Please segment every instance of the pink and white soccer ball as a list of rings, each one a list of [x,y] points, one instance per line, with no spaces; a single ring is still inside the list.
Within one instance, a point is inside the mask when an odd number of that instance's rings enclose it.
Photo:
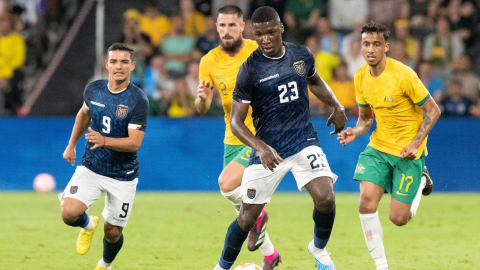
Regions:
[[[251,263],[246,263],[242,264],[236,267],[234,270],[262,270],[261,267],[255,264]]]
[[[33,185],[34,190],[38,193],[47,193],[51,192],[55,189],[56,185],[56,183],[55,178],[51,175],[47,173],[40,173],[34,178]]]

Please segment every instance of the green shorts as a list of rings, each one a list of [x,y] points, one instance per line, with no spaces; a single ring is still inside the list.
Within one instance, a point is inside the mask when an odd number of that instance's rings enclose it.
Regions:
[[[425,157],[423,156],[416,160],[408,160],[392,155],[381,152],[368,145],[365,150],[360,154],[354,175],[354,179],[358,181],[366,181],[371,182],[381,187],[385,188],[386,191],[390,191],[393,198],[404,203],[411,204],[416,196],[420,184],[425,162]]]
[[[225,168],[231,161],[235,161],[239,163],[245,167],[247,167],[249,162],[250,156],[252,150],[249,146],[243,145],[232,145],[224,144],[224,156],[223,167]]]

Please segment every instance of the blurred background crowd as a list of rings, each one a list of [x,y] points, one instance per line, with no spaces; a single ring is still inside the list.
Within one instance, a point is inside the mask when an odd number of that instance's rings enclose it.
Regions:
[[[193,117],[198,115],[194,105],[198,83],[199,64],[201,57],[220,44],[215,24],[217,10],[225,4],[235,4],[244,10],[246,23],[244,38],[254,39],[249,18],[256,8],[266,5],[276,8],[285,27],[284,40],[306,45],[314,54],[318,73],[329,85],[350,116],[356,116],[357,112],[353,79],[356,70],[365,63],[361,50],[361,27],[370,21],[385,24],[391,31],[389,56],[409,66],[416,71],[420,79],[440,106],[444,117],[480,117],[480,0],[144,0],[142,9],[127,9],[123,15],[123,25],[118,25],[118,42],[123,42],[133,47],[135,51],[136,68],[132,74],[132,81],[145,91],[150,101],[150,116]],[[54,53],[74,19],[83,1],[69,0],[0,0],[0,116],[21,115],[22,104],[52,59]],[[313,97],[311,103],[311,117],[322,117],[329,114],[329,108]],[[207,116],[224,116],[218,91],[214,91],[214,102]],[[104,68],[101,76],[92,77],[90,81],[108,78],[107,72]]]

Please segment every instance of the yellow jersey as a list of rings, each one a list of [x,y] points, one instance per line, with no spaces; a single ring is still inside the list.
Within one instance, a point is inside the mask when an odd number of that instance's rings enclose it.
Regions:
[[[232,96],[239,68],[246,60],[252,52],[256,50],[258,46],[256,42],[252,40],[244,39],[243,47],[239,53],[232,57],[225,53],[220,46],[213,49],[204,56],[201,59],[199,70],[199,80],[201,81],[205,80],[205,85],[209,81],[211,86],[216,85],[219,91],[221,97],[225,115],[224,117],[226,125],[224,144],[233,145],[244,145],[239,139],[234,136],[231,130],[230,119]],[[245,122],[246,126],[255,134],[252,116],[252,110],[250,106]]]
[[[429,92],[412,69],[402,63],[387,57],[385,69],[379,77],[375,78],[370,74],[370,68],[368,64],[365,64],[356,72],[354,80],[357,106],[364,107],[370,106],[374,112],[377,125],[376,129],[371,135],[369,145],[379,151],[396,156],[400,156],[402,148],[411,143],[420,129],[423,122],[423,113],[420,107],[430,96]],[[426,157],[427,153],[426,145],[427,139],[426,137],[418,149],[418,160],[423,152]]]

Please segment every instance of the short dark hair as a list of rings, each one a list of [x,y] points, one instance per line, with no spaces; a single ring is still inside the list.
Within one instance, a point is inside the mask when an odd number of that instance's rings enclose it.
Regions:
[[[238,18],[242,18],[243,20],[244,14],[241,8],[235,5],[225,5],[219,9],[217,13],[217,18],[219,14],[236,14]]]
[[[126,51],[130,53],[130,57],[133,59],[134,50],[128,45],[124,43],[114,43],[108,48],[108,52],[113,51],[119,50],[122,51]]]
[[[273,20],[276,21],[280,22],[280,18],[277,12],[274,8],[268,6],[264,6],[255,10],[251,18],[252,24],[255,23],[263,23],[268,22]]]
[[[384,37],[385,41],[389,41],[388,40],[390,33],[390,32],[385,25],[379,24],[372,21],[371,22],[367,24],[362,27],[361,34],[365,33],[370,34],[375,33],[379,34],[382,33]]]
[[[456,77],[452,78],[449,82],[449,85],[454,85],[458,86],[463,87],[463,83],[462,79],[458,77]]]

